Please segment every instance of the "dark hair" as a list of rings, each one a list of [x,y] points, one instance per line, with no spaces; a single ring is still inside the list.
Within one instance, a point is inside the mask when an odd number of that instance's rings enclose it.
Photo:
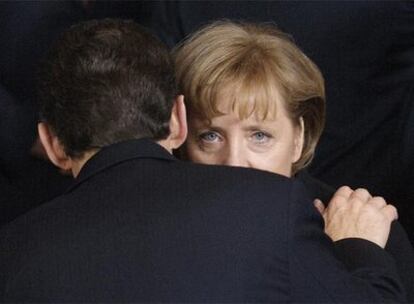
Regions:
[[[169,123],[173,101],[176,94],[173,65],[168,49],[161,42],[142,27],[132,21],[108,19],[83,22],[73,26],[58,39],[52,48],[40,73],[39,90],[41,119],[48,123],[64,147],[67,154],[72,157],[79,157],[87,150],[106,146],[121,141],[140,138],[165,139],[169,134]]]

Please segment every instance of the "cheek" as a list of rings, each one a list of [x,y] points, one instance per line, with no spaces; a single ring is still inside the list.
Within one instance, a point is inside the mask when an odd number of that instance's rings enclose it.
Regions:
[[[188,139],[185,143],[184,145],[185,153],[189,161],[194,161],[194,155],[198,154],[197,153],[198,148],[196,143],[190,139]]]
[[[265,170],[282,175],[289,177],[291,176],[292,162],[292,156],[293,150],[288,146],[283,149],[279,149],[276,151],[272,151],[266,160],[265,158],[261,159],[261,163],[260,166]]]
[[[292,164],[290,163],[282,163],[284,164],[279,164],[279,165],[273,172],[287,177],[291,177],[292,169]]]
[[[200,149],[200,148],[196,142],[189,140],[185,142],[185,148],[187,159],[195,163],[206,164],[212,164],[211,156],[210,156]]]

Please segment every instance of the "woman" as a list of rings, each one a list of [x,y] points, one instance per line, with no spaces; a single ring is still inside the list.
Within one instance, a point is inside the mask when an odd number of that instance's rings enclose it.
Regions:
[[[302,179],[313,197],[328,202],[333,193],[328,187],[300,172],[311,162],[318,141],[324,126],[325,104],[324,81],[318,68],[290,39],[287,35],[270,25],[242,24],[222,21],[213,23],[203,28],[184,41],[175,51],[176,74],[179,87],[186,99],[189,133],[187,141],[181,152],[183,157],[198,163],[250,167]],[[414,257],[413,250],[404,231],[399,224],[394,224],[386,248],[395,258],[403,282],[408,292],[410,301],[414,301]]]

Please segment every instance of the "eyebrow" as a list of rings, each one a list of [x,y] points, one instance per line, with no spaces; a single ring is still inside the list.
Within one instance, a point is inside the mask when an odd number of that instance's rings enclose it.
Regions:
[[[202,129],[207,129],[212,131],[216,131],[222,133],[226,130],[225,129],[221,127],[217,126],[212,125],[214,124],[208,123],[200,122],[194,125],[196,126],[194,127]],[[191,131],[191,129],[193,128],[189,127],[189,131]]]
[[[241,129],[244,131],[264,130],[267,132],[277,132],[280,127],[278,123],[277,128],[275,128],[275,124],[274,126],[275,121],[269,121],[263,120],[265,121],[247,123],[249,124],[245,125],[242,125]],[[225,132],[226,127],[218,126],[214,125],[214,122],[205,120],[198,120],[196,124],[194,125],[198,128],[205,128],[214,131],[221,132]]]
[[[226,132],[225,131],[225,129],[221,127],[215,126],[214,126],[210,124],[211,125],[208,125],[204,128],[207,128],[212,131],[216,131],[222,133]]]
[[[276,130],[274,123],[276,122],[269,123],[271,122],[262,121],[261,123],[256,123],[250,124],[246,126],[243,126],[243,130],[250,130],[259,129],[263,129],[270,130],[268,129],[275,130]],[[279,127],[279,124],[276,126]]]

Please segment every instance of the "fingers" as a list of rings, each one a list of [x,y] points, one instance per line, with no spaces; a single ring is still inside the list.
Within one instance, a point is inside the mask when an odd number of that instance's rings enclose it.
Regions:
[[[381,209],[382,213],[387,217],[390,222],[391,222],[398,219],[398,213],[396,208],[392,205],[389,204],[387,205]]]
[[[371,194],[365,189],[363,188],[359,188],[357,189],[351,193],[350,198],[352,200],[358,200],[362,202],[367,202],[372,198]]]
[[[348,199],[351,195],[353,192],[353,191],[350,187],[346,186],[342,186],[335,192],[334,197],[342,197],[346,199]]]
[[[325,232],[331,239],[335,241],[346,238],[356,237],[368,240],[375,243],[384,248],[387,242],[389,234],[391,222],[398,218],[398,214],[396,208],[392,205],[387,204],[384,198],[376,196],[372,197],[370,193],[365,189],[361,188],[353,190],[349,187],[345,186],[337,190],[327,207],[325,208],[320,200],[315,200],[314,204],[317,210],[322,213],[325,223]]]
[[[390,222],[398,219],[398,213],[396,208],[392,205],[387,204],[384,198],[378,196],[372,197],[370,193],[366,189],[360,188],[354,191],[350,196],[350,200],[354,201],[354,205],[364,209],[364,205],[373,207],[383,213],[387,218]]]
[[[363,188],[359,188],[353,191],[349,186],[344,186],[339,188],[335,194],[331,202],[333,202],[337,208],[348,208],[351,203],[353,209],[357,210],[367,203],[372,200],[372,196],[367,190]],[[377,198],[372,202],[373,206],[378,206],[378,208],[382,208],[383,206],[380,198]]]
[[[381,211],[381,212],[385,212],[387,217],[392,221],[398,218],[398,213],[395,207],[391,205],[388,205],[384,198],[378,196],[372,197],[368,190],[361,188],[354,190],[347,186],[341,186],[336,192],[330,202],[328,207],[326,208],[322,202],[318,199],[314,200],[314,204],[316,208],[322,215],[327,212],[333,213],[338,211],[350,208],[356,213],[360,212],[361,208],[374,208]]]
[[[325,209],[325,207],[321,200],[317,199],[315,199],[314,202],[313,201],[315,207],[322,216],[323,216]]]
[[[372,205],[379,209],[381,209],[381,211],[388,219],[391,222],[398,219],[398,212],[396,208],[392,205],[387,203],[383,197],[374,197],[368,201],[368,204]]]
[[[344,210],[352,210],[353,213],[357,214],[361,212],[361,210],[369,210],[373,208],[382,212],[382,209],[386,207],[387,203],[384,198],[378,196],[372,197],[368,190],[361,188],[354,190],[347,186],[341,186],[336,192],[330,202],[328,207],[325,207],[320,200],[315,200],[314,204],[318,211],[324,216],[326,216],[325,213],[329,213],[332,215],[337,212],[347,212]],[[386,217],[392,221],[398,218],[398,214],[394,207],[388,207],[385,212],[386,212]]]
[[[332,207],[328,209],[331,210],[335,209],[334,210],[338,208],[345,207],[353,191],[350,187],[346,186],[342,186],[336,191],[329,204]]]
[[[377,197],[373,197],[367,202],[370,204],[374,206],[379,209],[384,208],[387,204],[384,198],[383,197],[375,196]]]

